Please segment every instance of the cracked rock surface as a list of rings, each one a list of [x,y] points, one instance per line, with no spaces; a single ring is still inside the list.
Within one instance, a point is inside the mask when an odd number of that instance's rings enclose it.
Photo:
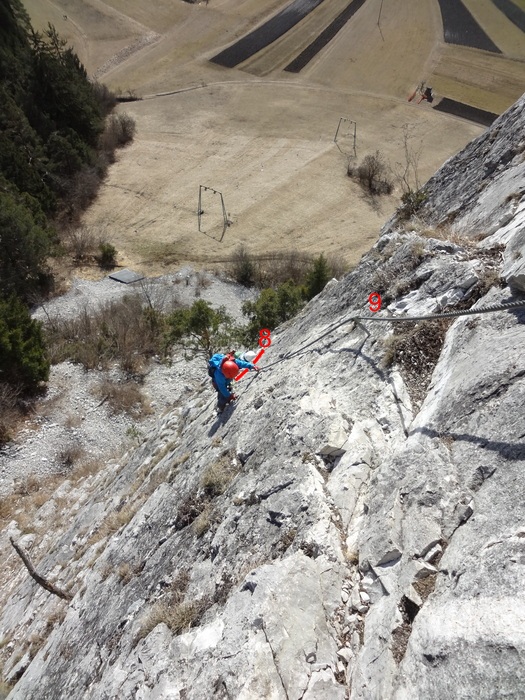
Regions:
[[[525,641],[525,488],[524,484],[525,310],[459,318],[443,331],[443,345],[421,408],[413,409],[401,365],[385,366],[385,339],[391,331],[389,324],[351,321],[352,314],[363,315],[376,284],[402,265],[415,285],[391,298],[401,308],[410,293],[410,313],[428,312],[446,303],[494,304],[513,298],[510,286],[484,285],[479,265],[460,264],[465,248],[460,243],[441,245],[391,220],[377,244],[344,280],[332,282],[293,319],[274,331],[259,374],[240,382],[238,403],[217,418],[212,388],[207,384],[165,415],[136,449],[75,485],[66,481],[22,533],[15,517],[6,530],[29,550],[37,568],[74,596],[69,604],[35,585],[2,535],[1,655],[4,677],[14,686],[8,700],[51,700],[70,697],[80,700],[189,700],[270,698],[277,700],[382,700],[523,697]],[[454,213],[457,230],[473,221],[491,221],[490,230],[469,259],[482,262],[488,239],[508,247],[520,231],[519,205],[509,208],[508,188],[496,186],[499,177],[514,183],[523,167],[524,99],[432,178],[425,208],[435,225]]]

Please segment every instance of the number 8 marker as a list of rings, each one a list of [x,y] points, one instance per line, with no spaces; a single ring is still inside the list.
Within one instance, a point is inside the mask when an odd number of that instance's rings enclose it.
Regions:
[[[271,340],[270,336],[271,330],[264,328],[259,331],[259,338],[258,345],[263,348],[267,348],[271,346]]]

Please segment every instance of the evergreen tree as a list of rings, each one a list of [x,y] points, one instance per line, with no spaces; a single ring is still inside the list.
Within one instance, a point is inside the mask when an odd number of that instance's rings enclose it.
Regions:
[[[167,341],[169,345],[175,344],[192,353],[199,353],[204,354],[209,358],[220,348],[231,347],[239,338],[239,331],[234,324],[232,319],[226,312],[225,307],[221,307],[217,310],[213,309],[207,301],[197,299],[190,308],[177,310],[169,316],[167,322],[168,326]]]
[[[54,196],[46,181],[46,163],[42,141],[29,123],[21,107],[17,105],[5,86],[0,86],[0,172],[6,180],[15,185],[19,192],[26,192],[37,198],[47,212],[52,212],[56,204]]]
[[[84,140],[92,146],[96,145],[97,139],[103,128],[103,116],[93,88],[87,79],[87,74],[77,55],[70,48],[66,48],[66,41],[59,38],[55,28],[50,23],[43,35],[32,33],[31,40],[33,54],[31,91],[34,98],[35,110],[32,117],[38,121],[35,126],[42,136],[48,137],[47,129],[51,123],[54,131],[71,128]],[[48,119],[38,119],[37,110]]]
[[[311,299],[322,291],[331,277],[330,269],[327,261],[323,254],[322,254],[313,261],[313,266],[307,277],[305,291],[305,297],[309,300]]]
[[[257,340],[261,329],[266,328],[273,330],[279,325],[297,314],[303,304],[301,288],[290,282],[285,282],[275,289],[269,288],[263,290],[256,302],[245,302],[242,308],[243,314],[250,318],[246,332],[246,340],[251,343]]]
[[[20,388],[26,393],[34,393],[38,390],[40,382],[47,381],[49,373],[49,363],[46,357],[40,322],[32,320],[27,308],[15,296],[7,300],[0,301],[0,381]]]
[[[52,244],[52,235],[50,230],[46,228],[38,203],[27,195],[15,197],[12,193],[0,191],[0,289],[4,297],[15,292],[20,298],[29,300],[33,294],[46,285],[48,274],[46,266],[46,259],[50,252]]]

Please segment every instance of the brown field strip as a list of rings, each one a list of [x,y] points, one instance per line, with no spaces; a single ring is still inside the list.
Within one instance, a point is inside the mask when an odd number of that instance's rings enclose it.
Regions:
[[[447,45],[442,47],[440,57],[428,81],[434,88],[437,93],[485,110],[499,114],[523,94],[525,87],[525,63],[463,47]]]
[[[525,34],[502,13],[491,0],[463,0],[465,5],[480,25],[488,34],[505,55],[515,58],[525,60]]]

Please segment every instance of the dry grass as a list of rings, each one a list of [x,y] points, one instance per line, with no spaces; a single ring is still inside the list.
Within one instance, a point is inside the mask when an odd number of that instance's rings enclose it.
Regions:
[[[114,568],[111,564],[107,563],[100,569],[99,574],[100,572],[101,580],[104,581],[109,577],[114,570]]]
[[[131,521],[134,516],[146,500],[146,496],[141,496],[132,503],[128,503],[120,509],[109,513],[87,541],[86,544],[88,548],[106,538],[111,536]]]
[[[46,625],[48,629],[51,629],[58,625],[62,624],[66,616],[67,612],[67,606],[62,606],[62,607],[55,609],[48,617]]]
[[[59,461],[63,467],[69,470],[73,469],[76,464],[84,457],[86,453],[84,447],[78,442],[72,441],[62,449],[58,456]]]
[[[142,622],[140,631],[136,638],[137,642],[148,635],[156,626],[162,623],[166,624],[173,634],[178,635],[183,633],[198,625],[207,609],[209,608],[212,602],[209,598],[202,598],[188,602],[183,602],[173,605],[163,601],[156,602]]]
[[[0,681],[0,700],[5,700],[8,696],[14,686],[4,681]]]
[[[176,529],[179,530],[183,529],[194,522],[197,518],[205,509],[208,503],[208,499],[198,496],[196,492],[192,492],[181,503],[178,510],[175,525]]]
[[[30,659],[32,660],[45,643],[47,636],[47,634],[43,631],[39,632],[36,632],[31,635],[28,640],[30,645],[29,652]]]
[[[178,440],[173,440],[167,444],[163,447],[158,449],[158,451],[153,454],[153,458],[150,464],[150,469],[152,470],[168,453],[176,448],[178,444]],[[188,454],[189,459],[189,453],[185,453]]]
[[[177,635],[189,630],[200,622],[204,613],[209,608],[209,601],[202,598],[194,601],[184,602],[179,604],[170,609],[168,619],[166,623],[172,632]]]
[[[75,484],[90,476],[99,472],[106,464],[106,459],[93,457],[82,461],[74,469],[69,477],[71,481]]]
[[[385,349],[383,363],[386,368],[395,363],[399,368],[404,380],[414,407],[418,409],[421,405],[426,395],[426,391],[431,379],[432,374],[439,359],[447,331],[453,320],[447,318],[417,323],[398,323],[394,334],[389,336],[383,341]]]
[[[100,382],[96,389],[96,393],[102,402],[107,402],[108,406],[113,414],[119,414],[126,413],[133,418],[137,419],[145,415],[151,414],[152,410],[148,401],[137,384],[133,382],[116,383],[107,379]]]
[[[174,634],[180,634],[197,625],[205,612],[212,605],[212,600],[207,596],[191,601],[184,601],[190,579],[189,571],[181,570],[175,576],[166,594],[163,599],[154,604],[143,619],[137,636],[135,640],[137,642],[148,635],[158,624],[165,623]]]
[[[10,440],[15,432],[19,422],[23,419],[24,413],[20,404],[21,390],[6,383],[0,381],[0,446]]]
[[[211,498],[221,495],[225,492],[239,470],[239,466],[233,463],[231,453],[228,451],[218,460],[207,468],[201,479],[201,486],[207,496]]]
[[[123,585],[127,585],[133,578],[139,575],[140,571],[138,567],[130,565],[128,562],[121,562],[117,568],[116,573],[119,580]]]
[[[108,515],[99,531],[102,538],[104,538],[113,534],[121,528],[129,523],[136,512],[137,509],[130,504],[115,512],[112,512]]]
[[[293,543],[296,537],[297,533],[297,528],[291,528],[284,532],[281,538],[280,542],[280,546],[283,552],[284,553]]]
[[[146,637],[160,624],[166,622],[169,614],[169,608],[165,602],[156,602],[143,618],[141,622],[140,629],[134,641],[137,642]]]
[[[141,370],[149,357],[154,355],[163,356],[166,350],[163,331],[163,317],[156,311],[146,306],[143,295],[135,293],[116,301],[109,302],[95,312],[90,312],[86,307],[72,319],[51,318],[45,325],[45,337],[51,362],[56,363],[67,360],[79,363],[88,369],[104,368],[116,361],[126,373],[135,374]]]
[[[449,223],[443,223],[432,229],[422,225],[417,233],[424,238],[431,238],[448,242],[466,249],[475,248],[475,236],[467,236],[463,233],[454,229]]]
[[[35,509],[39,509],[41,507],[46,503],[47,503],[50,498],[50,494],[45,490],[41,490],[33,496],[32,501],[32,505]]]
[[[188,451],[181,456],[179,458],[175,459],[172,466],[176,468],[177,467],[181,466],[183,464],[190,458],[191,455]]]
[[[82,424],[83,420],[83,416],[78,413],[72,414],[74,413],[68,413],[64,418],[63,426],[68,429],[79,428]]]
[[[401,243],[392,241],[383,248],[379,255],[380,264],[372,278],[372,288],[382,296],[382,305],[385,306],[393,300],[400,294],[404,294],[423,282],[416,281],[413,271],[425,260],[426,251],[424,241],[415,239],[401,241]]]
[[[209,502],[205,504],[204,508],[201,512],[193,522],[192,524],[192,528],[197,538],[203,536],[210,528],[213,523],[213,518],[212,516],[213,510],[212,506]]]
[[[354,550],[350,550],[348,547],[344,546],[343,549],[343,554],[346,562],[351,566],[358,566],[359,562],[359,552]]]
[[[56,487],[56,477],[52,477],[42,482],[37,476],[31,476],[26,480],[17,484],[12,495],[7,498],[0,499],[0,521],[6,522],[13,519],[17,521],[22,532],[29,532],[32,528],[33,519],[37,509],[49,500],[51,494]]]
[[[42,486],[42,480],[35,475],[30,475],[25,481],[18,484],[17,485],[14,491],[15,494],[23,496],[28,496],[32,494],[36,493],[41,490]]]
[[[41,478],[31,475],[27,479],[16,484],[14,491],[9,497],[0,500],[0,521],[16,520],[22,532],[39,532],[45,528],[43,523],[37,529],[34,525],[35,515],[40,507],[52,499],[54,493],[64,478],[60,475]],[[55,513],[66,504],[66,498],[55,499],[56,503]]]

